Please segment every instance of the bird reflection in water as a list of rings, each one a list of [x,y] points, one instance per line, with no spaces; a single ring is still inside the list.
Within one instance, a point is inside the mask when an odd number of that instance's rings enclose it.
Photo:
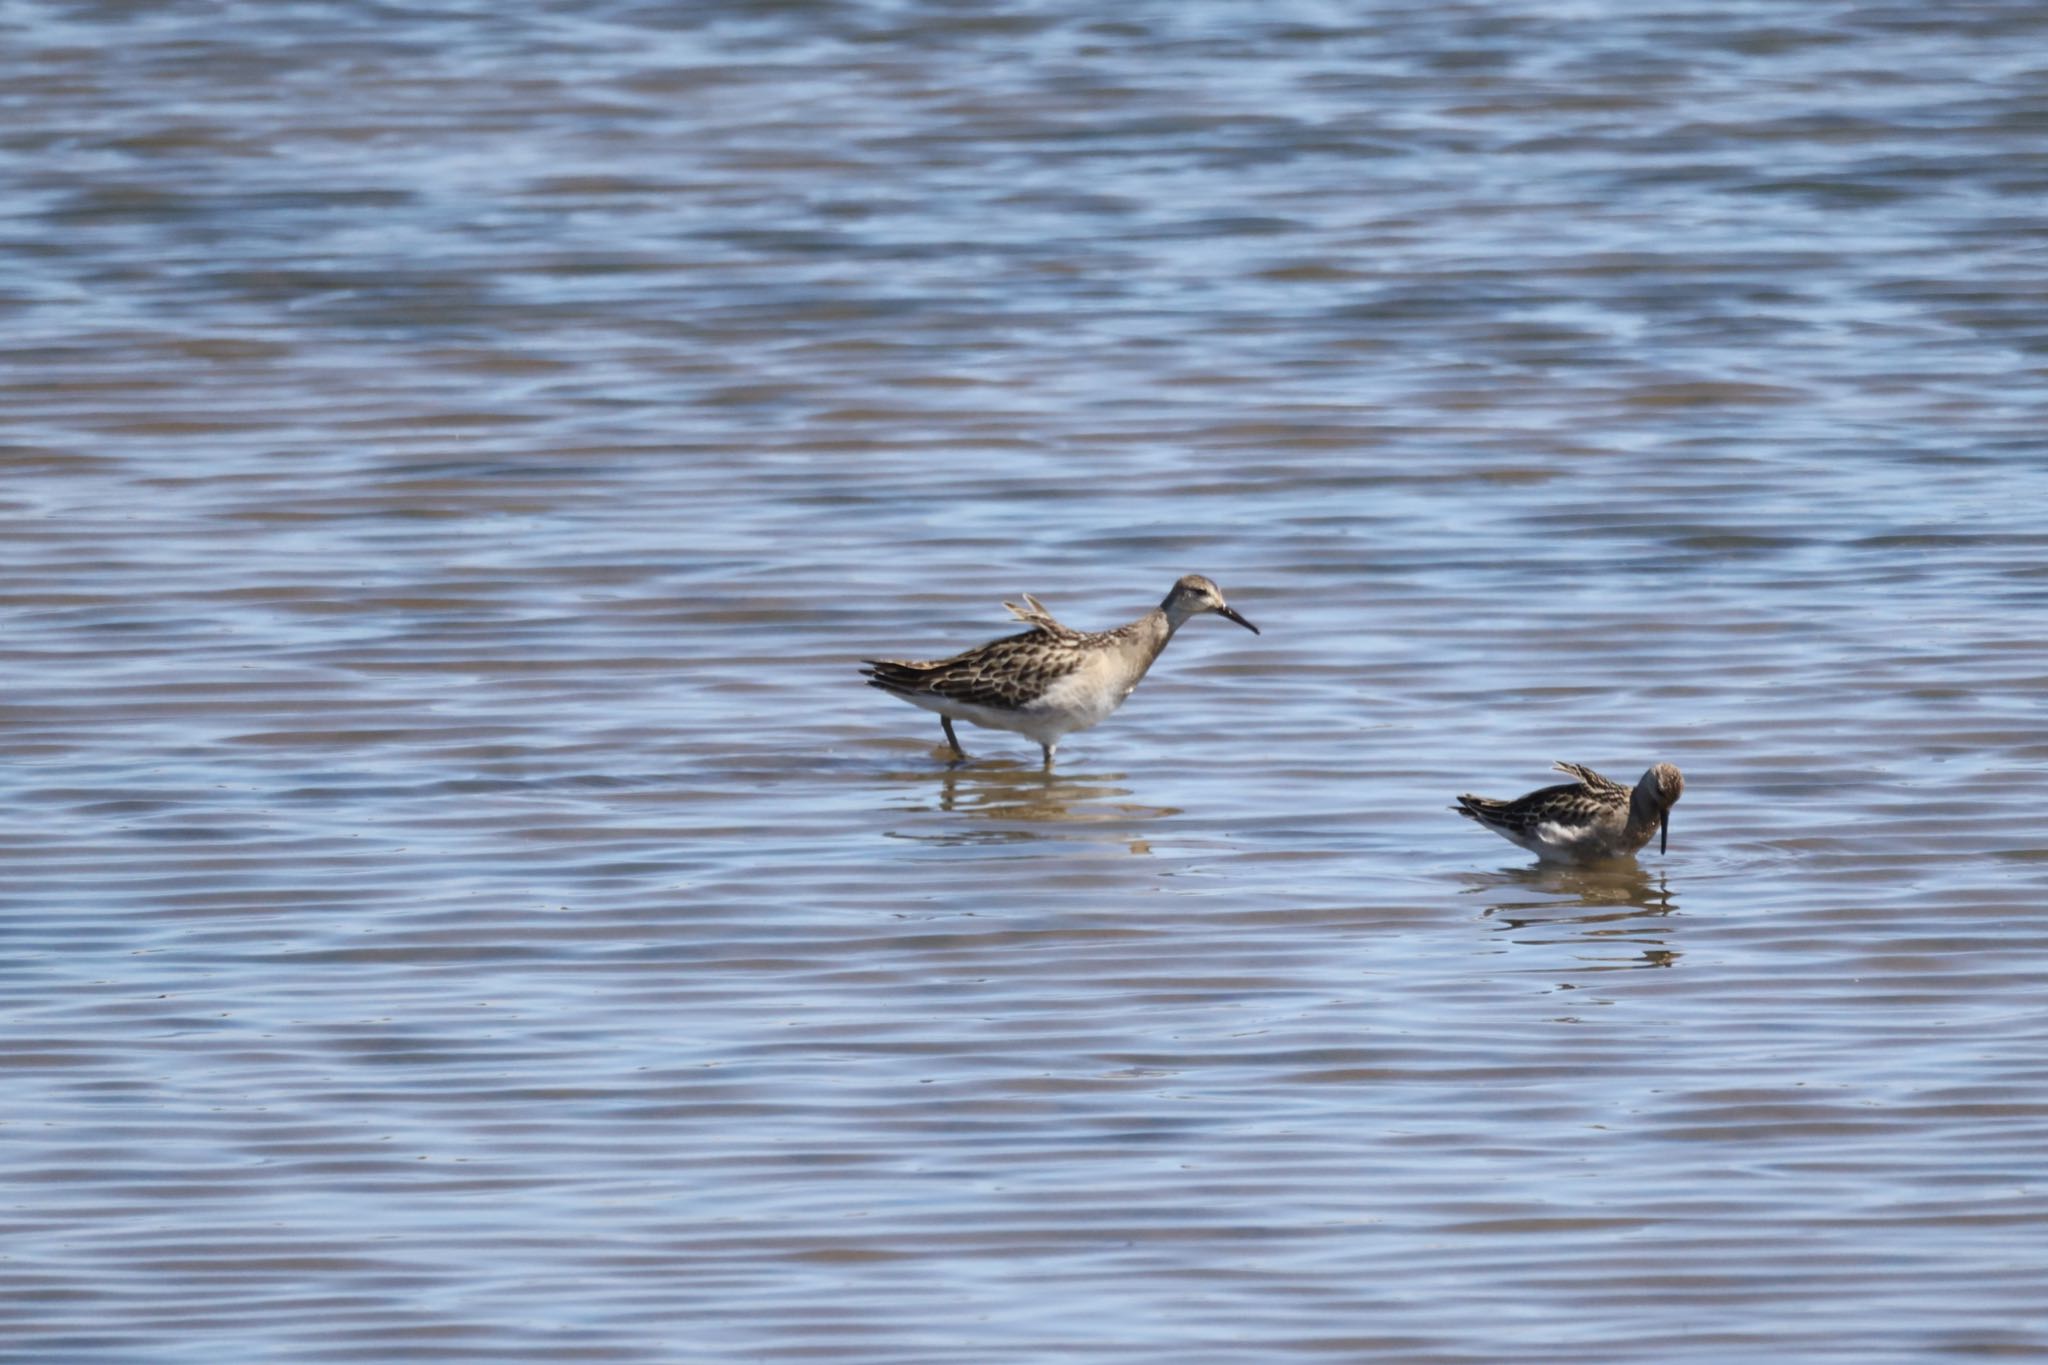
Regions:
[[[1496,921],[1496,928],[1515,935],[1515,942],[1533,944],[1594,943],[1625,944],[1641,949],[1637,954],[1604,962],[1606,968],[1672,967],[1682,954],[1667,945],[1661,922],[1679,910],[1666,875],[1627,861],[1595,866],[1538,865],[1469,876],[1470,894],[1486,895],[1491,902],[1483,915]]]
[[[1148,838],[1133,831],[1132,825],[1182,814],[1180,809],[1128,801],[1130,790],[1116,784],[1125,779],[1122,773],[1065,773],[1004,759],[987,759],[949,765],[935,773],[904,773],[901,780],[935,790],[930,805],[920,802],[910,808],[975,820],[975,826],[950,825],[945,830],[892,830],[892,836],[948,844],[1000,843],[1048,839],[1082,840],[1125,844],[1133,854],[1150,854]]]

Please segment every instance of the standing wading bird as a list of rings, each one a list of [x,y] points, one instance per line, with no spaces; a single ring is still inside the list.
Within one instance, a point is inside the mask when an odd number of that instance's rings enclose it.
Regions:
[[[1684,784],[1677,766],[1659,762],[1647,770],[1633,790],[1581,765],[1559,761],[1554,768],[1580,780],[1544,788],[1509,802],[1466,794],[1452,808],[1546,861],[1587,862],[1631,856],[1661,831],[1660,854],[1667,850],[1669,810],[1680,799]]]
[[[1005,607],[1033,628],[938,661],[867,660],[862,672],[871,686],[941,715],[945,736],[957,756],[966,757],[952,726],[955,719],[1026,735],[1040,744],[1048,771],[1062,737],[1095,726],[1115,711],[1130,695],[1180,626],[1193,616],[1214,612],[1258,634],[1258,628],[1226,604],[1220,589],[1208,578],[1190,573],[1179,580],[1158,606],[1127,625],[1095,633],[1075,631],[1056,621],[1037,599],[1025,593],[1023,606],[1006,602]]]

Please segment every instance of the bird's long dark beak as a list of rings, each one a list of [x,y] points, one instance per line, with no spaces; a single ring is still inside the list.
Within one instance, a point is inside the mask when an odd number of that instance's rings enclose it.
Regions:
[[[1668,852],[1668,831],[1669,817],[1667,813],[1660,823],[1661,834],[1660,843],[1660,857]]]
[[[1217,613],[1249,630],[1256,635],[1261,633],[1257,627],[1235,610],[1226,605],[1215,608]]]

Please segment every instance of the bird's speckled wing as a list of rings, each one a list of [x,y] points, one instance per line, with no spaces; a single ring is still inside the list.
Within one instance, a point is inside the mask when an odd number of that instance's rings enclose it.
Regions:
[[[1618,806],[1625,808],[1627,790],[1609,782],[1605,786],[1623,794],[1618,802],[1612,792],[1583,783],[1570,783],[1544,788],[1508,802],[1463,794],[1458,799],[1461,812],[1487,825],[1521,834],[1533,834],[1544,824],[1570,829],[1588,828],[1610,817]]]
[[[1028,592],[1022,595],[1023,605],[1007,601],[1002,604],[1018,619],[1029,625],[1039,628],[1055,636],[1075,635],[1079,633],[1057,621],[1043,603]]]
[[[1587,788],[1596,792],[1616,792],[1627,794],[1630,788],[1611,780],[1584,765],[1559,760],[1552,766],[1557,770],[1577,778]]]
[[[1062,629],[1056,633],[1043,627],[981,645],[948,659],[927,662],[871,660],[863,671],[871,685],[896,694],[929,694],[980,706],[1006,710],[1020,710],[1084,664],[1087,637]]]

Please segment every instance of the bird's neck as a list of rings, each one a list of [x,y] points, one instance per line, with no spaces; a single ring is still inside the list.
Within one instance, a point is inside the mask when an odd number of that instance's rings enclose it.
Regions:
[[[1142,677],[1170,641],[1180,623],[1163,608],[1154,608],[1117,633],[1123,637],[1120,642],[1133,685]]]
[[[1646,783],[1638,786],[1631,791],[1628,823],[1631,830],[1655,830],[1664,818],[1664,809],[1659,803],[1655,789]]]
[[[1170,639],[1173,633],[1198,612],[1190,607],[1176,594],[1169,597],[1147,617],[1157,616],[1163,622],[1165,630],[1165,638]]]

